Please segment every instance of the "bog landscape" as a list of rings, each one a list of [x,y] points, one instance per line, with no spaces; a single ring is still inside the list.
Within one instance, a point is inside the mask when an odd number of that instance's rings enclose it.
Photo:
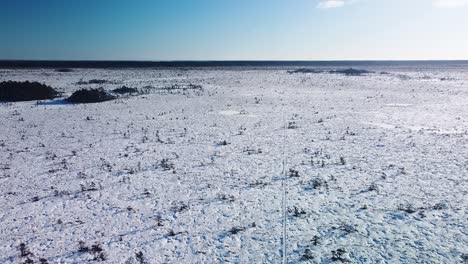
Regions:
[[[296,67],[288,66],[254,67],[240,66],[218,67],[128,68],[0,69],[0,263],[81,263],[94,262],[119,263],[280,263],[286,254],[290,263],[466,263],[468,259],[467,213],[468,129],[468,64],[406,65]]]

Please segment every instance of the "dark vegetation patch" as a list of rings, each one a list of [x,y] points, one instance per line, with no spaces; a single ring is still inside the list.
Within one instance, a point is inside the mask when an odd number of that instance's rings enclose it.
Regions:
[[[313,69],[301,68],[299,69],[288,71],[289,74],[304,73],[302,74],[309,73],[322,73],[325,71]]]
[[[293,122],[288,122],[287,129],[296,129],[298,128],[298,124],[297,126],[296,122],[292,121]]]
[[[289,208],[288,211],[288,213],[294,217],[299,217],[306,216],[307,214],[305,210],[301,208],[299,208],[295,206],[293,208]]]
[[[231,202],[235,201],[235,197],[233,195],[219,194],[217,195],[217,199],[219,199],[221,201],[226,201]]]
[[[91,79],[93,80],[89,80],[88,83],[89,84],[103,84],[110,83],[110,82],[106,80],[96,79]]]
[[[246,228],[242,227],[235,227],[231,228],[228,232],[231,234],[237,234],[241,232],[246,230]]]
[[[173,94],[178,94],[183,93],[181,94],[186,94],[190,92],[200,93],[204,91],[203,87],[200,85],[189,84],[187,85],[173,84],[173,85],[160,88],[154,88],[152,89],[154,89],[160,93]],[[146,87],[144,88],[151,89],[153,87]]]
[[[457,79],[450,77],[444,77],[439,79],[441,80],[439,81],[454,81]]]
[[[137,88],[133,88],[125,86],[121,86],[123,87],[117,88],[111,91],[117,94],[134,94],[139,92]]]
[[[192,84],[184,85],[175,84],[170,86],[162,88],[162,89],[167,90],[203,90],[202,86],[200,85],[196,85]]]
[[[32,254],[28,249],[25,243],[20,243],[20,245],[18,247],[19,253],[20,251],[20,256],[23,257],[31,256]]]
[[[334,262],[341,262],[343,263],[350,262],[345,256],[347,252],[346,250],[342,248],[338,248],[337,250],[332,250],[332,255],[331,260]]]
[[[217,145],[220,146],[228,146],[226,145],[231,144],[225,140],[222,141],[218,142]]]
[[[76,83],[78,85],[82,85],[99,84],[115,84],[115,82],[110,81],[102,79],[92,79],[88,81],[85,81],[81,80]]]
[[[374,192],[379,193],[379,188],[377,184],[375,183],[373,183],[370,185],[365,189],[361,190],[358,194],[361,194],[370,192]]]
[[[448,209],[448,206],[444,203],[438,203],[436,204],[431,206],[423,207],[416,207],[411,204],[402,204],[398,205],[397,210],[402,211],[408,214],[412,214],[417,213],[422,217],[426,216],[425,215],[424,213],[428,211],[439,211]]]
[[[80,241],[79,244],[78,252],[82,254],[85,253],[87,253],[93,255],[94,258],[92,259],[95,261],[106,261],[107,259],[107,255],[104,251],[101,245],[102,244],[96,243],[88,247],[84,241]]]
[[[156,93],[162,95],[195,95],[199,96],[203,94],[205,90],[204,90],[203,86],[194,84],[173,84],[169,86],[167,86],[157,87],[149,85],[138,89],[138,94],[141,95],[153,93]]]
[[[140,252],[136,252],[135,255],[136,261],[140,264],[144,264],[149,263],[146,260],[142,251],[138,251]]]
[[[167,158],[163,158],[163,159],[159,161],[158,168],[162,168],[163,171],[168,171],[173,170],[175,169],[175,165]]]
[[[261,154],[263,153],[262,149],[258,148],[247,147],[243,149],[243,152],[248,154],[249,155]]]
[[[71,69],[65,68],[61,68],[63,69],[57,69],[54,71],[64,73],[73,72],[73,70]]]
[[[401,204],[399,205],[398,206],[398,210],[405,212],[409,214],[412,214],[417,212],[417,207],[416,209],[413,205],[409,204]]]
[[[58,96],[60,94],[51,87],[37,82],[31,82],[27,81],[23,82],[10,81],[0,82],[0,101],[10,101],[8,102],[24,101],[39,100],[52,99]]]
[[[336,229],[341,231],[345,233],[346,234],[348,234],[357,232],[357,230],[354,226],[347,224],[341,224],[340,226],[336,227],[332,227],[332,229]]]
[[[334,74],[343,74],[347,76],[360,76],[371,73],[375,73],[371,71],[357,69],[351,68],[348,69],[333,70],[329,72],[331,73]]]
[[[99,89],[81,89],[77,91],[74,92],[70,97],[66,99],[67,102],[74,103],[94,103],[107,101],[115,99],[115,96],[112,95],[107,92],[102,88],[97,88]]]
[[[29,264],[38,263],[42,264],[46,264],[48,263],[47,259],[43,258],[37,257],[29,250],[25,243],[20,243],[19,247],[18,245],[19,256],[22,260],[21,264],[22,263]],[[36,259],[39,261],[34,261],[34,259]]]
[[[341,74],[343,74],[347,76],[361,76],[367,74],[373,73],[375,72],[364,70],[351,68],[345,69],[332,70],[328,71],[313,69],[303,68],[299,68],[301,69],[291,70],[287,72],[290,74],[301,74],[312,73],[316,74],[320,73]]]
[[[468,254],[461,254],[460,258],[461,258],[462,263],[467,264],[468,262]]]
[[[401,80],[406,81],[411,79],[411,77],[407,75],[403,74],[398,74],[397,77]]]
[[[320,177],[314,177],[310,182],[310,184],[304,188],[308,191],[316,190],[325,189],[327,192],[329,189],[328,181]]]
[[[176,213],[180,213],[189,209],[189,205],[182,202],[178,204],[175,204],[172,208],[173,212]]]
[[[93,182],[89,182],[91,183],[80,184],[81,192],[87,192],[98,191],[99,189],[97,185]]]
[[[253,223],[249,225],[244,227],[240,227],[236,226],[231,228],[228,232],[229,234],[234,235],[239,233],[242,232],[246,231],[247,229],[256,227],[256,223],[254,221]]]
[[[299,171],[290,168],[289,171],[289,177],[294,177],[298,178],[300,177],[299,172]]]
[[[166,236],[168,237],[172,237],[177,236],[182,234],[186,234],[188,232],[183,231],[185,232],[175,232],[174,230],[170,230]]]
[[[314,256],[311,250],[309,249],[305,249],[305,250],[301,258],[301,261],[306,262],[314,260]]]

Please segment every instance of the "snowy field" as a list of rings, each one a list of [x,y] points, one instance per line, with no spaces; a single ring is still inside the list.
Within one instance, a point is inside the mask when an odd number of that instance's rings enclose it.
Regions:
[[[64,104],[61,99],[39,102],[0,103],[0,263],[281,263],[283,251],[283,190],[286,189],[286,253],[288,263],[468,263],[468,69],[424,70],[389,68],[364,76],[349,76],[325,73],[289,74],[286,69],[210,68],[182,70],[110,70],[78,69],[64,74],[53,70],[0,70],[0,80],[26,80],[43,82],[65,93],[64,98],[79,88],[102,87],[108,90],[123,86],[145,88],[148,93],[95,104]],[[161,88],[174,85],[202,85],[203,90],[174,90],[170,93]],[[112,82],[107,84],[76,85],[80,80],[103,79]]]

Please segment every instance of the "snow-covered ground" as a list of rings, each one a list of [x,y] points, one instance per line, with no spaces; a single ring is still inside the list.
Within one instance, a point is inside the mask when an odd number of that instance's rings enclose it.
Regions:
[[[104,79],[115,83],[101,85],[109,90],[123,85],[140,88],[151,86],[149,94],[126,97],[104,103],[72,105],[61,101],[0,103],[0,263],[22,263],[32,259],[36,263],[82,263],[92,261],[115,263],[280,263],[282,259],[283,227],[283,183],[286,190],[287,224],[286,254],[289,263],[330,263],[335,262],[368,263],[463,263],[468,261],[468,71],[464,69],[439,70],[385,69],[389,74],[376,73],[365,76],[348,76],[333,74],[290,74],[284,69],[237,69],[220,68],[180,70],[110,70],[78,69],[69,73],[59,73],[52,70],[0,70],[0,80],[27,80],[43,82],[68,94],[80,88],[100,85],[75,85],[79,80]],[[158,87],[190,83],[204,86],[203,92],[183,91],[170,94],[159,91]]]

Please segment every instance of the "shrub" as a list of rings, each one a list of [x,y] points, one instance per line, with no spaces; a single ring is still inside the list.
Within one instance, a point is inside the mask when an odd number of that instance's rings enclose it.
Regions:
[[[100,84],[113,83],[107,80],[97,79],[92,79],[88,81],[83,81],[82,79],[75,84],[79,85],[83,85],[96,84]]]
[[[240,227],[236,226],[231,228],[228,232],[228,233],[233,235],[237,234],[241,232],[243,232],[250,228],[254,228],[256,227],[256,223],[254,221],[253,223],[249,225],[244,227]]]
[[[292,122],[288,122],[287,128],[290,129],[297,129],[298,128],[297,124],[293,121]]]
[[[299,69],[288,71],[289,74],[302,73],[321,73],[324,71],[313,69],[301,68]]]
[[[140,252],[136,252],[135,254],[137,262],[141,264],[145,264],[147,263],[144,257],[143,252],[139,251]]]
[[[299,171],[293,169],[289,169],[289,177],[298,177],[296,178],[300,177],[299,172]]]
[[[330,73],[339,74],[343,74],[347,76],[361,76],[365,74],[373,73],[373,72],[365,70],[362,70],[350,68],[348,69],[334,70],[330,71]]]
[[[336,250],[332,250],[332,255],[331,260],[334,262],[349,262],[349,260],[345,256],[347,252],[344,248],[339,248]]]
[[[220,146],[226,146],[230,143],[225,140],[222,141],[218,142],[217,145]]]
[[[303,209],[297,208],[299,207],[294,206],[293,208],[289,208],[288,211],[288,213],[293,215],[294,217],[298,217],[305,216],[307,214],[305,210]]]
[[[408,204],[401,204],[398,206],[398,210],[403,211],[409,214],[412,214],[417,212],[417,210],[412,206],[414,205]]]
[[[119,88],[117,88],[111,91],[117,94],[129,94],[138,93],[138,89],[136,88],[132,88],[124,86],[123,86]]]
[[[71,103],[94,103],[107,101],[115,99],[115,97],[107,92],[102,88],[97,88],[99,89],[81,89],[77,91],[76,91],[68,98],[66,100]]]
[[[308,261],[312,261],[314,258],[314,256],[312,252],[308,247],[304,252],[302,258],[301,256],[301,261],[307,262]]]
[[[32,254],[27,248],[26,244],[24,243],[20,243],[19,247],[18,247],[20,252],[20,256],[22,257],[26,257],[30,255],[32,255]]]
[[[60,94],[51,87],[37,82],[28,82],[30,81],[23,82],[8,81],[0,83],[0,101],[10,101],[8,102],[24,101],[39,100],[52,99],[58,96]]]
[[[107,259],[107,255],[104,251],[101,245],[102,244],[96,243],[90,247],[86,245],[86,243],[82,241],[80,241],[79,244],[78,252],[81,253],[88,253],[93,255],[94,256],[93,260],[96,261],[106,261]]]
[[[73,72],[73,70],[71,69],[64,68],[62,69],[57,69],[54,71],[64,73]]]
[[[106,80],[96,79],[91,79],[93,80],[89,80],[88,83],[89,84],[104,84],[110,82]]]

